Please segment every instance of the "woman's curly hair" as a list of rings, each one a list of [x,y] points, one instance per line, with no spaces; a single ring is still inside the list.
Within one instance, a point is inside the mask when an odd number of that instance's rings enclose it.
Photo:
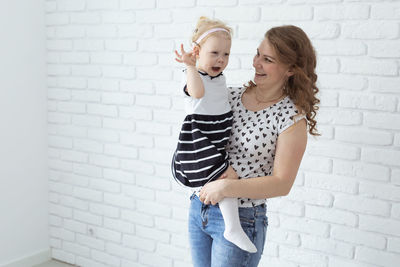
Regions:
[[[315,72],[316,64],[316,54],[311,42],[303,30],[298,27],[291,25],[281,26],[272,28],[265,33],[265,37],[275,52],[279,62],[288,65],[293,73],[288,79],[286,86],[285,92],[293,101],[295,105],[299,108],[299,112],[305,114],[308,122],[310,135],[320,135],[316,128],[317,121],[315,120],[316,112],[319,108],[318,105],[321,101],[315,95],[320,91],[316,85],[317,75]],[[251,81],[249,84],[250,87],[255,86]]]

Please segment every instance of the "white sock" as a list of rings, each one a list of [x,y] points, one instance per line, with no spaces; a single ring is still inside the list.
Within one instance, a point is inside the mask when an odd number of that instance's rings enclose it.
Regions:
[[[237,198],[224,198],[219,204],[220,209],[224,220],[225,226],[224,237],[229,241],[236,245],[243,250],[253,253],[257,252],[257,249],[246,234],[241,226],[239,216],[238,206],[238,202]]]

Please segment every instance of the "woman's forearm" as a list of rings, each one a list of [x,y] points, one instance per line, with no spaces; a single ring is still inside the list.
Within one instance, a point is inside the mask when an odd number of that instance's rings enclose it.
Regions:
[[[265,176],[263,177],[259,177],[247,179],[231,180],[226,179],[224,188],[223,193],[224,197],[230,197],[258,199],[272,198],[287,195],[290,191],[293,184],[294,179],[283,179],[277,176]]]

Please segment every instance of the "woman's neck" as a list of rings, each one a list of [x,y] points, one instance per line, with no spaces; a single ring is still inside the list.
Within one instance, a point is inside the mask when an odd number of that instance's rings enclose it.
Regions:
[[[279,87],[275,89],[265,88],[263,88],[259,86],[255,86],[254,88],[253,86],[253,96],[257,103],[258,104],[265,104],[272,103],[272,104],[277,102],[283,98],[285,94],[283,88]]]

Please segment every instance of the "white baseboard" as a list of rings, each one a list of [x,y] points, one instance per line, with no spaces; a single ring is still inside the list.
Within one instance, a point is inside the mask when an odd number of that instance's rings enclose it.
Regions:
[[[51,259],[51,255],[50,248],[45,250],[37,252],[31,255],[25,256],[7,263],[3,264],[0,263],[0,267],[31,267],[45,262]]]

